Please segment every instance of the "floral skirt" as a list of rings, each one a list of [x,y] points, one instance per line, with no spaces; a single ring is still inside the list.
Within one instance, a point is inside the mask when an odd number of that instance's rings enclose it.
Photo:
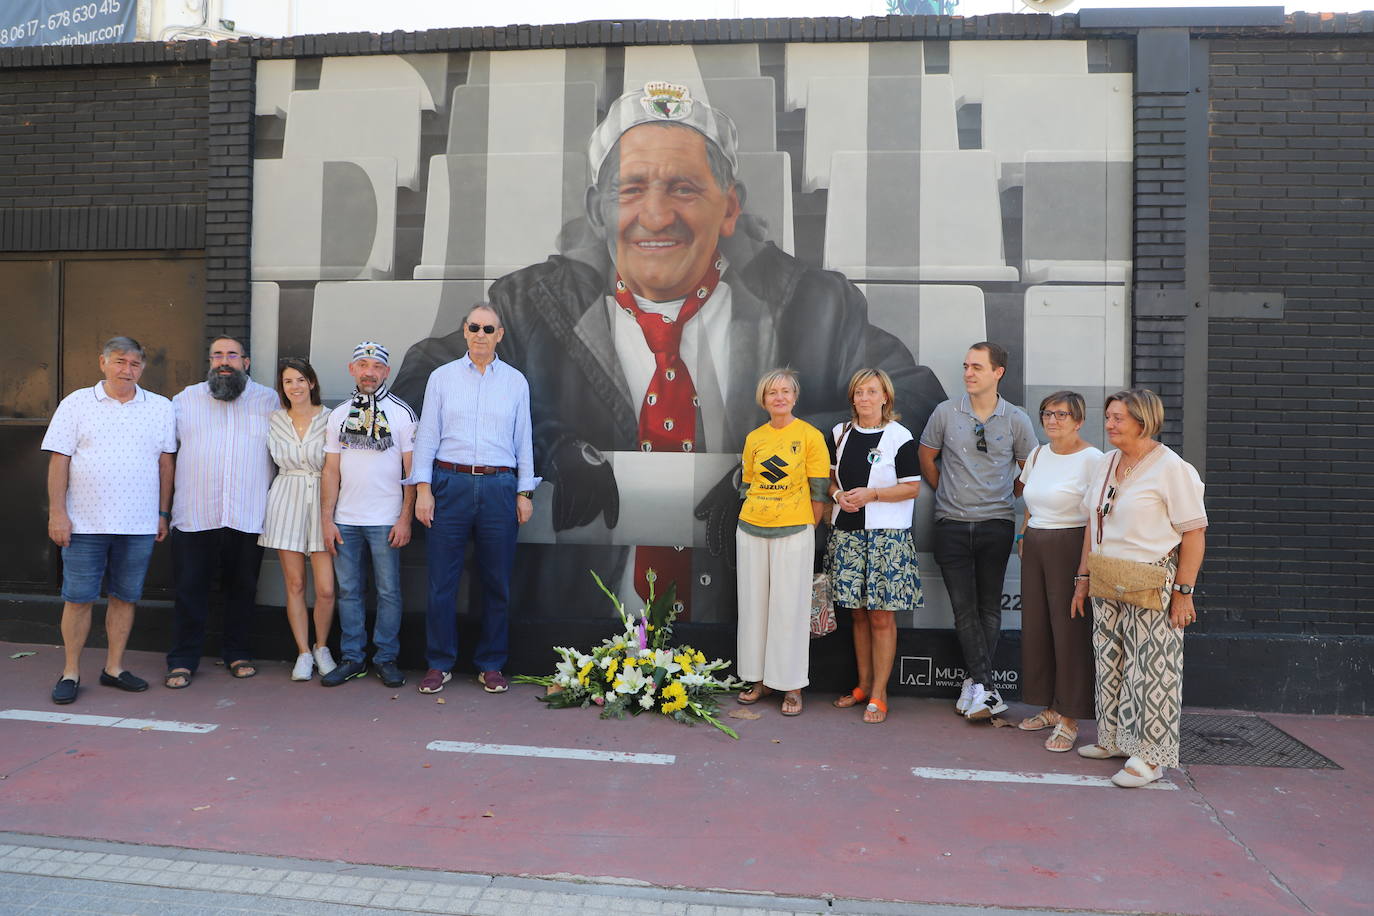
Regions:
[[[834,606],[855,609],[905,611],[923,607],[923,595],[914,545],[908,529],[868,529],[859,531],[832,530],[827,555],[830,586]]]

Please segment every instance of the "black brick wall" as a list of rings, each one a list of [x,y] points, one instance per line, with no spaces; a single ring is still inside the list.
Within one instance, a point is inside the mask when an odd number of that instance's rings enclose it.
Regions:
[[[207,154],[209,68],[204,64],[168,64],[0,70],[0,250],[202,248]]]
[[[1207,630],[1307,634],[1374,634],[1374,600],[1370,599],[1374,550],[1374,485],[1367,471],[1371,417],[1368,401],[1374,382],[1374,310],[1369,301],[1374,268],[1374,37],[1218,40],[1212,51],[1210,128],[1211,280],[1215,289],[1278,290],[1287,296],[1285,315],[1279,320],[1214,320],[1210,321],[1207,504],[1212,522],[1204,578],[1208,604],[1225,607],[1225,615],[1205,614]]]

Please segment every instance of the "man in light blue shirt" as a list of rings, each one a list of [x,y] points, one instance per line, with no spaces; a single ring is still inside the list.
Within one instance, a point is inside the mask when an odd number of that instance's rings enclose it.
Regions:
[[[523,374],[498,358],[495,350],[505,333],[499,314],[485,302],[472,308],[462,325],[468,353],[434,370],[427,383],[422,414],[416,436],[412,481],[417,485],[416,518],[428,528],[427,670],[418,688],[421,693],[438,693],[449,680],[457,659],[456,600],[467,542],[472,538],[482,587],[482,632],[473,653],[479,682],[488,693],[504,692],[509,685],[502,672],[508,653],[508,609],[511,571],[519,526],[531,518],[533,491],[540,479],[534,476],[529,389]]]

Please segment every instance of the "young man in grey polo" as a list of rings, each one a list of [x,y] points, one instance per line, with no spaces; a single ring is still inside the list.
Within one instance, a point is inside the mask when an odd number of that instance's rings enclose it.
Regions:
[[[992,659],[1001,628],[1001,598],[1006,568],[1014,540],[1014,498],[1019,493],[1018,470],[1037,443],[1033,425],[1023,409],[1004,400],[997,391],[1007,363],[1007,350],[986,340],[972,345],[962,365],[966,395],[940,403],[921,434],[919,452],[922,475],[935,492],[934,555],[948,591],[967,673],[955,710],[972,720],[986,720],[1007,709],[991,679]]]

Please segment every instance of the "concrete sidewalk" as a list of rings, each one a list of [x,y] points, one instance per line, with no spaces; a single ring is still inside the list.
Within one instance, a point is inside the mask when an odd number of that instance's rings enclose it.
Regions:
[[[895,697],[887,724],[872,727],[813,692],[803,717],[786,720],[767,702],[751,708],[758,719],[731,719],[742,740],[649,715],[628,722],[599,721],[592,710],[547,711],[529,687],[492,697],[461,676],[437,697],[383,687],[374,676],[329,690],[288,681],[289,666],[268,662],[256,678],[237,682],[207,660],[190,689],[129,694],[94,685],[102,653],[88,652],[82,695],[73,706],[54,707],[48,697],[62,658],[54,647],[0,644],[0,831],[29,835],[0,856],[0,874],[41,846],[170,862],[219,853],[268,857],[251,867],[238,859],[195,863],[282,871],[271,886],[189,888],[163,877],[130,883],[129,872],[175,873],[170,865],[80,874],[38,872],[40,881],[101,882],[187,893],[236,893],[249,898],[212,905],[266,912],[326,912],[289,908],[293,871],[360,876],[354,866],[405,867],[406,880],[479,889],[470,912],[542,912],[491,909],[481,894],[518,890],[554,894],[548,912],[680,912],[669,905],[735,912],[936,913],[949,906],[1108,912],[1212,914],[1357,914],[1371,911],[1374,777],[1360,765],[1374,747],[1374,719],[1267,715],[1274,724],[1347,768],[1341,771],[1191,766],[1150,790],[1118,790],[1105,781],[1118,764],[1044,752],[1041,735],[965,723],[942,701]],[[75,848],[37,837],[70,837],[152,847],[144,851]],[[339,905],[410,909],[371,887],[373,897],[332,901]],[[128,665],[149,679],[162,671],[160,657],[134,652]],[[38,888],[104,900],[115,890],[88,885]],[[562,902],[568,881],[593,899]],[[386,869],[365,875],[383,882],[402,880]],[[164,907],[132,903],[129,912],[165,912]]]
[[[664,889],[623,882],[584,882],[442,872],[164,848],[0,833],[0,914],[90,913],[109,914],[307,914],[311,916],[355,916],[404,912],[456,914],[463,916],[599,916],[606,913],[633,913],[639,916],[810,916],[814,914],[869,914],[873,916],[968,916],[966,907]],[[979,908],[982,916],[1065,916],[1067,911]]]

